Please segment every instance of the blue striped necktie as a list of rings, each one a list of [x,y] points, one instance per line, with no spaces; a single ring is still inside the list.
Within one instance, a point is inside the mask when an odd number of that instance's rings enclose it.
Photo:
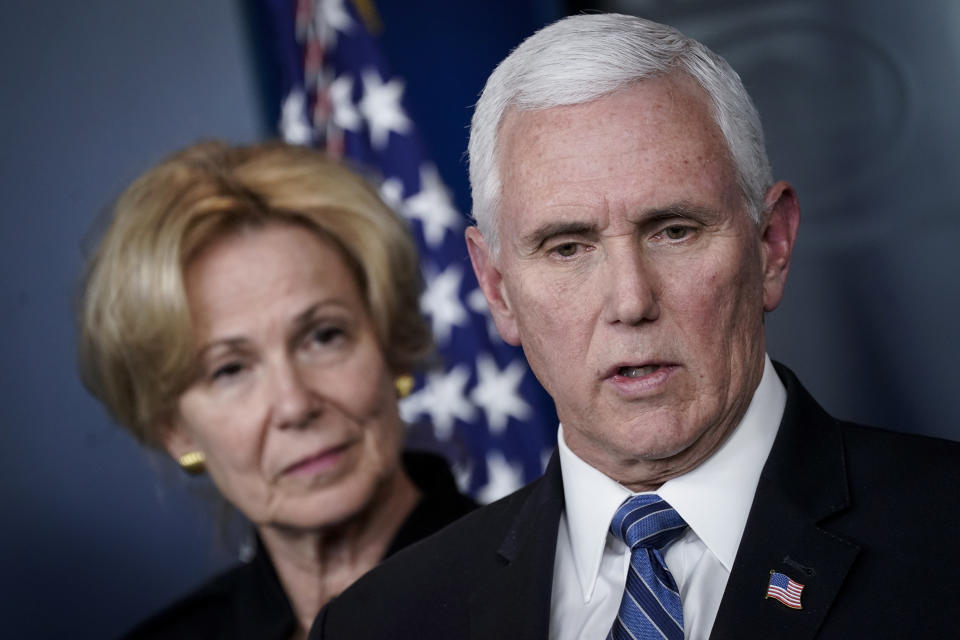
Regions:
[[[656,494],[635,495],[623,503],[615,514],[611,523],[611,533],[631,548],[630,567],[621,604],[607,640],[684,640],[681,600],[676,583],[663,560],[662,550],[682,534],[687,525],[672,507]]]

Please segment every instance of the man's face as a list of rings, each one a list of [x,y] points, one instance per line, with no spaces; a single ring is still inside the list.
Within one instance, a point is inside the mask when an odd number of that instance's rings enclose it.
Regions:
[[[772,215],[778,227],[758,226],[749,218],[723,136],[711,117],[705,93],[685,75],[652,79],[587,104],[534,111],[509,111],[502,124],[499,146],[503,193],[499,224],[501,247],[494,257],[475,229],[467,233],[471,256],[501,333],[508,342],[521,344],[534,372],[555,401],[567,443],[574,452],[607,475],[635,489],[650,488],[699,464],[717,449],[742,416],[762,375],[764,356],[763,312],[779,303],[798,214],[790,185],[777,183],[792,204],[789,242],[784,241],[783,214]]]

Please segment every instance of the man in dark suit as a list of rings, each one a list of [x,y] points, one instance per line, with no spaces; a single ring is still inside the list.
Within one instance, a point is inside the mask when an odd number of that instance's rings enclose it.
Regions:
[[[782,297],[801,213],[791,184],[772,181],[758,116],[736,73],[718,56],[669,27],[622,15],[568,17],[530,37],[493,72],[478,103],[471,130],[470,167],[477,227],[466,231],[471,258],[500,334],[509,342],[523,346],[531,367],[556,402],[560,423],[557,451],[542,479],[466,518],[372,572],[320,612],[311,638],[776,638],[944,637],[955,634],[951,587],[960,567],[950,549],[960,530],[953,499],[960,484],[960,445],[837,422],[819,408],[788,369],[772,363],[765,353],[763,317]]]

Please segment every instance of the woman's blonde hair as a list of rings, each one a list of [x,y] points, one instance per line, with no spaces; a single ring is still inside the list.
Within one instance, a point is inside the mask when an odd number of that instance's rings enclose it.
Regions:
[[[178,152],[137,179],[116,201],[108,226],[85,272],[79,311],[79,367],[85,386],[105,404],[114,419],[147,445],[161,446],[160,426],[173,416],[176,400],[194,379],[195,348],[183,272],[192,257],[215,239],[234,231],[279,222],[303,226],[339,247],[356,278],[389,367],[398,374],[416,369],[433,349],[430,331],[419,311],[420,277],[417,252],[404,223],[360,176],[316,150],[276,143],[234,147],[220,142],[201,142]]]

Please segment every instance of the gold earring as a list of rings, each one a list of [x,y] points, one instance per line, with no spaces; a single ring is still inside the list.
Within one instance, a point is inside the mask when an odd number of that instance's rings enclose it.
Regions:
[[[402,399],[410,395],[413,389],[415,381],[411,375],[407,374],[401,374],[395,378],[395,386],[398,397]]]
[[[205,470],[205,456],[203,452],[199,451],[193,451],[184,454],[178,458],[178,462],[183,470],[189,474],[196,475],[203,473]]]

